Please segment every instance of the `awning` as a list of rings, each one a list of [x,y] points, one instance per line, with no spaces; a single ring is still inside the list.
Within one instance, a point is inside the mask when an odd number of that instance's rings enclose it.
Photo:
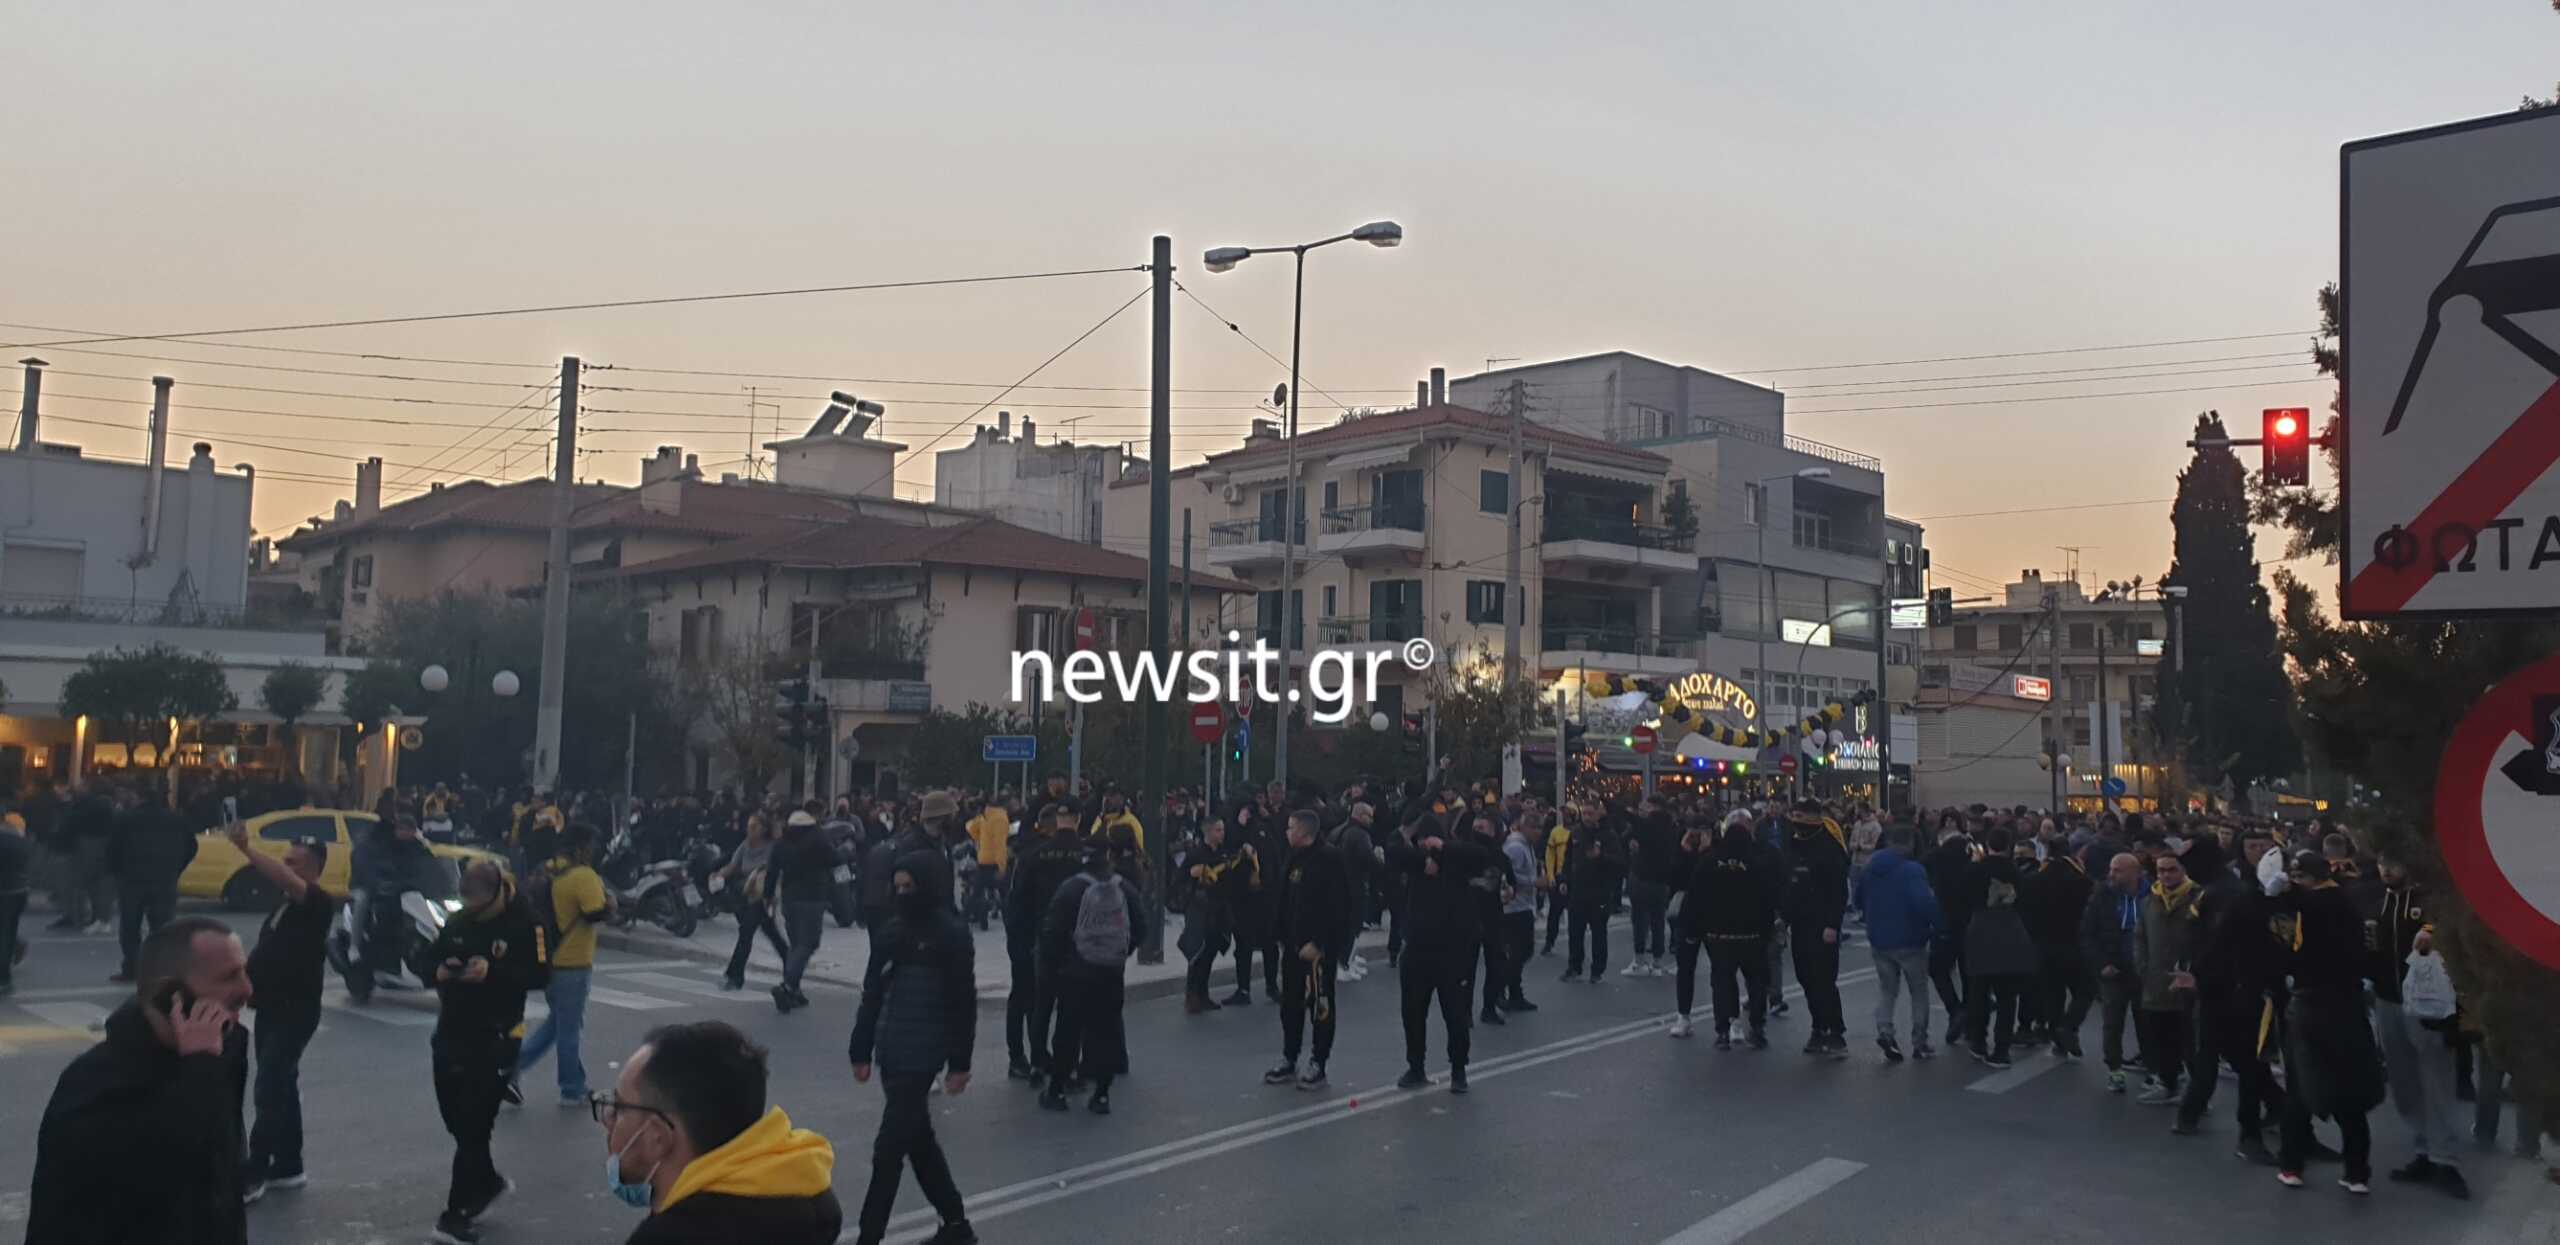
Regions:
[[[1225,483],[1236,485],[1250,485],[1279,482],[1286,478],[1288,471],[1285,461],[1276,461],[1269,464],[1238,468],[1223,473]]]
[[[1662,471],[1651,471],[1580,461],[1562,457],[1561,451],[1551,455],[1549,469],[1553,472],[1633,485],[1659,485],[1665,477]]]
[[[1403,462],[1411,456],[1416,446],[1405,444],[1341,455],[1330,460],[1329,465],[1334,470],[1349,471],[1380,467]]]

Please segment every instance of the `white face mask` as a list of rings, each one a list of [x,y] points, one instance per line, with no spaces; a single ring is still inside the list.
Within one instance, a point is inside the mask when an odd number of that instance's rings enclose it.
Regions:
[[[2271,897],[2282,895],[2289,887],[2290,881],[2282,860],[2282,853],[2270,850],[2261,856],[2257,868],[2257,878],[2265,894]]]

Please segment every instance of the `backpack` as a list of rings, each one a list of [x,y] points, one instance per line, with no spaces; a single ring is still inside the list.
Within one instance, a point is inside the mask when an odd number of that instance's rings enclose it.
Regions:
[[[1133,943],[1126,890],[1116,876],[1090,882],[1080,898],[1072,938],[1077,955],[1086,965],[1117,970],[1131,953]]]
[[[546,866],[529,871],[534,875],[519,886],[519,894],[530,909],[536,926],[544,936],[544,946],[557,950],[566,931],[558,924],[552,889],[554,876]]]

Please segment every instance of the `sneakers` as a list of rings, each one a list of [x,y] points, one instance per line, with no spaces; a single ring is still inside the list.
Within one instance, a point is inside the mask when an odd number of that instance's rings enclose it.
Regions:
[[[2278,1160],[2259,1135],[2243,1133],[2235,1150],[2235,1157],[2258,1166],[2273,1167],[2278,1165]]]
[[[2289,1170],[2279,1170],[2276,1178],[2283,1186],[2296,1189],[2303,1188],[2306,1182],[2300,1172]]]
[[[1770,1044],[1763,1029],[1753,1028],[1746,1039],[1746,1044],[1752,1051],[1766,1050]]]
[[[501,1176],[498,1188],[489,1193],[487,1197],[467,1212],[466,1219],[476,1220],[484,1215],[503,1198],[512,1193],[515,1187],[511,1179]]]
[[[1575,982],[1583,978],[1582,970],[1577,966],[1567,968],[1559,977],[1559,982],[1570,983]]]
[[[1656,970],[1647,956],[1636,956],[1621,972],[1621,976],[1636,977],[1656,975]]]
[[[1983,1060],[1985,1065],[1996,1070],[2006,1070],[2013,1066],[2010,1051],[2003,1049],[1995,1049],[1990,1055]]]
[[[2200,1130],[2198,1124],[2182,1117],[2174,1121],[2169,1131],[2172,1135],[2181,1136],[2195,1136]]]
[[[2181,1095],[2166,1086],[2155,1083],[2136,1099],[2139,1104],[2149,1106],[2176,1106],[2181,1100]]]
[[[1397,1089],[1410,1091],[1429,1087],[1432,1083],[1423,1070],[1417,1067],[1408,1069],[1396,1084]]]
[[[1828,1035],[1826,1042],[1827,1051],[1834,1060],[1846,1060],[1849,1056],[1849,1047],[1844,1031],[1835,1031]]]
[[[243,1181],[242,1194],[242,1205],[253,1205],[264,1196],[268,1188],[267,1182],[260,1179],[249,1179]]]
[[[441,1245],[477,1245],[482,1239],[479,1231],[470,1218],[449,1210],[440,1215],[428,1239]]]
[[[1674,1021],[1669,1031],[1669,1036],[1675,1039],[1686,1039],[1691,1037],[1695,1029],[1691,1018],[1685,1013],[1678,1016]]]
[[[1802,1053],[1809,1055],[1826,1055],[1830,1052],[1826,1035],[1816,1033],[1810,1037],[1802,1049]]]
[[[1112,1110],[1108,1090],[1097,1089],[1091,1096],[1087,1105],[1089,1113],[1099,1116],[1111,1114]]]
[[[1041,1109],[1054,1112],[1064,1112],[1069,1109],[1065,1094],[1060,1088],[1057,1082],[1053,1081],[1041,1094],[1038,1100],[1038,1105]]]
[[[971,1224],[963,1219],[944,1222],[932,1236],[925,1241],[923,1245],[977,1245],[980,1239]]]
[[[1767,1014],[1772,1018],[1782,1019],[1788,1016],[1790,1010],[1786,1000],[1782,997],[1773,1000]]]
[[[1714,1042],[1714,1048],[1719,1051],[1731,1051],[1734,1047],[1734,1043],[1729,1031],[1720,1029],[1717,1033]]]
[[[2433,1182],[2435,1187],[2458,1200],[2467,1200],[2471,1197],[2469,1187],[2458,1166],[2438,1165],[2438,1171]]]
[[[1297,1079],[1297,1069],[1294,1061],[1285,1061],[1269,1069],[1263,1076],[1263,1083],[1267,1085],[1288,1085]]]
[[[769,992],[779,1013],[787,1014],[798,1007],[804,1007],[809,1004],[806,996],[798,991],[789,989],[781,985],[776,985]]]
[[[1889,1036],[1877,1038],[1877,1044],[1886,1062],[1890,1064],[1898,1064],[1904,1060],[1904,1056],[1895,1039]]]
[[[1035,1072],[1029,1064],[1017,1061],[1009,1061],[1007,1067],[1007,1079],[1014,1081],[1029,1081]]]
[[[1252,1004],[1253,998],[1247,989],[1239,988],[1222,1000],[1224,1006],[1246,1006]]]
[[[1502,1026],[1507,1025],[1507,1019],[1498,1009],[1492,1006],[1483,1007],[1478,1019],[1480,1023],[1493,1026]]]
[[[2420,1184],[2428,1183],[2436,1177],[2438,1168],[2428,1156],[2420,1155],[2403,1167],[2388,1171],[2387,1176],[2392,1182]]]
[[[2122,1068],[2110,1070],[2107,1079],[2107,1091],[2116,1094],[2123,1094],[2127,1092],[2129,1082],[2127,1073]]]
[[[1958,1022],[1951,1020],[1944,1034],[1943,1044],[1951,1048],[1959,1048],[1965,1046],[1965,1039],[1964,1034]]]
[[[1515,995],[1510,999],[1501,1005],[1504,1010],[1515,1013],[1539,1011],[1538,1005],[1521,995]]]
[[[1919,1061],[1929,1061],[1937,1057],[1938,1051],[1923,1039],[1917,1042],[1912,1051],[1912,1057]]]
[[[268,1175],[263,1182],[269,1191],[302,1189],[309,1184],[307,1173],[301,1170],[297,1170],[290,1173]]]
[[[1313,1091],[1325,1089],[1329,1085],[1325,1065],[1321,1063],[1311,1064],[1305,1072],[1298,1077],[1297,1085],[1303,1091]]]
[[[2370,1194],[2370,1186],[2365,1182],[2346,1178],[2342,1178],[2337,1182],[2340,1188],[2350,1194],[2361,1196]]]
[[[745,983],[743,978],[724,977],[719,984],[719,989],[724,992],[738,992],[743,990]]]

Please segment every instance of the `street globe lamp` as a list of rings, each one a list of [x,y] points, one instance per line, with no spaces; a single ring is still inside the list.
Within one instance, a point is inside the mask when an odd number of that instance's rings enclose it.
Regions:
[[[502,670],[494,675],[491,682],[491,690],[497,696],[503,698],[515,696],[520,688],[520,681],[514,671]]]
[[[449,674],[443,666],[432,663],[421,671],[419,680],[421,688],[430,693],[442,693],[449,685]]]

